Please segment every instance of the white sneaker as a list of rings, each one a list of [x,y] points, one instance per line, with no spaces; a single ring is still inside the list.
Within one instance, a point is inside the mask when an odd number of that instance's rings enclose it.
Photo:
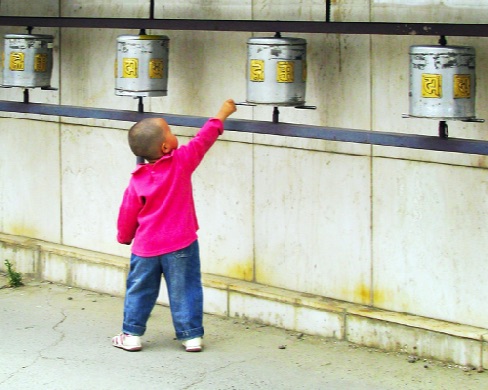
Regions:
[[[182,345],[186,348],[186,352],[198,352],[202,351],[203,346],[203,342],[201,337],[191,339],[182,341]]]
[[[115,347],[123,349],[127,351],[140,351],[142,348],[141,340],[139,336],[137,336],[121,333],[120,334],[112,338],[112,343]]]

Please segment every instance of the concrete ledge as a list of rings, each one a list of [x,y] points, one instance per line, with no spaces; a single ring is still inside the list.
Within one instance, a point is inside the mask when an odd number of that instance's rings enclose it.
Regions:
[[[387,311],[359,305],[234,279],[218,275],[204,274],[205,312],[218,315],[243,318],[304,333],[330,337],[384,350],[414,354],[420,357],[437,359],[467,366],[488,368],[488,329],[453,323],[401,313]],[[5,271],[4,260],[9,260],[19,272],[40,279],[110,294],[123,296],[125,289],[125,283],[129,259],[23,237],[0,234],[0,270]],[[168,301],[163,281],[158,304],[168,305]]]

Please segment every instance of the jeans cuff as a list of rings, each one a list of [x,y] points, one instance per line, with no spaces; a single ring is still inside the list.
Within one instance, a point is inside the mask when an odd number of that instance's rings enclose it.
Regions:
[[[122,329],[123,332],[128,334],[136,336],[140,336],[144,335],[145,331],[146,331],[146,327],[143,327],[135,325],[131,325],[124,323]]]

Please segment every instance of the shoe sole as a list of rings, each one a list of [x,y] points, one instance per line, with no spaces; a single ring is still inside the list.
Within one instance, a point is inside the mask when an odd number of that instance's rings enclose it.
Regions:
[[[187,347],[186,350],[186,352],[200,352],[202,351],[202,347]]]
[[[117,348],[122,349],[129,352],[136,352],[142,350],[142,347],[127,347],[119,345],[117,345],[113,344],[113,346]]]

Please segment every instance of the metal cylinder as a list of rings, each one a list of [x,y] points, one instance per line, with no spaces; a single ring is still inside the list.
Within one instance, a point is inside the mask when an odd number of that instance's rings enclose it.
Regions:
[[[411,46],[409,51],[410,59],[410,91],[409,95],[410,105],[409,116],[445,120],[470,120],[475,119],[475,85],[476,81],[475,70],[475,48],[464,46]]]
[[[256,37],[248,39],[248,59],[247,68],[248,72],[247,89],[247,103],[279,106],[300,106],[305,104],[306,80],[306,40],[299,38],[277,37]]]
[[[169,37],[162,35],[122,35],[117,38],[117,55],[115,67],[115,95],[139,97],[167,96],[168,74],[169,50]]]
[[[38,87],[49,88],[51,80],[53,60],[53,43],[54,37],[50,35],[8,34],[4,36],[3,87],[15,87],[34,88]]]

